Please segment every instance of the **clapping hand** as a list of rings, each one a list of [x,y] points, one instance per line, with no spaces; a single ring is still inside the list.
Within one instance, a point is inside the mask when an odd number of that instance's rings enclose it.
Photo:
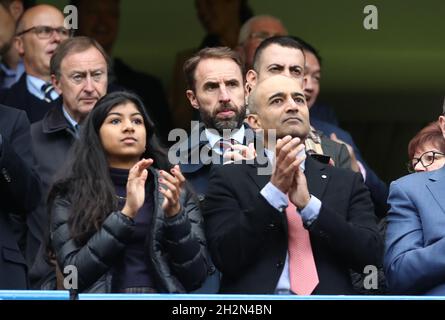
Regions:
[[[159,181],[162,186],[158,188],[164,196],[164,200],[162,206],[164,212],[168,217],[172,217],[178,214],[181,209],[181,205],[179,200],[181,192],[183,188],[185,183],[185,179],[180,170],[179,166],[175,165],[170,171],[170,173],[165,171],[160,170],[160,176]]]
[[[223,156],[225,160],[236,162],[237,161],[253,160],[257,155],[255,150],[254,143],[250,143],[248,146],[237,144],[232,145],[231,150],[227,150],[224,154]]]
[[[131,218],[135,217],[137,213],[144,203],[145,199],[145,184],[148,174],[147,168],[149,168],[153,163],[153,159],[143,159],[138,162],[130,169],[126,189],[127,194],[126,198],[126,202],[122,211],[123,214]]]
[[[276,146],[275,157],[275,166],[270,180],[272,184],[285,194],[288,193],[291,186],[294,182],[294,176],[299,166],[305,159],[305,155],[297,157],[298,154],[303,151],[305,147],[299,138],[293,138],[290,136],[286,136],[282,139],[278,139]]]

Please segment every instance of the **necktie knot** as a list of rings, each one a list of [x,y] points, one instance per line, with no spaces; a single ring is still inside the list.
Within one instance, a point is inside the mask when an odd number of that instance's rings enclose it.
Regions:
[[[54,89],[53,85],[50,83],[46,83],[42,85],[41,89],[44,95],[44,100],[49,103],[53,101],[51,94]]]
[[[219,145],[220,151],[222,155],[228,150],[231,149],[234,144],[236,144],[236,141],[233,139],[226,140],[224,139],[220,139],[219,141]]]

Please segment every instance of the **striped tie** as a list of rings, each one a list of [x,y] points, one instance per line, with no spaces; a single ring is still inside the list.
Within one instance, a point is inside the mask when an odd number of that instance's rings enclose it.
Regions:
[[[42,85],[41,89],[44,94],[44,100],[49,103],[53,102],[54,101],[51,96],[51,94],[54,89],[53,85],[50,83],[44,83],[46,84]]]

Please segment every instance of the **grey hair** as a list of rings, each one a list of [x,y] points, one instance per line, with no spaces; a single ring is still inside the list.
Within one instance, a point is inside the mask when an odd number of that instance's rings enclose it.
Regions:
[[[274,20],[279,23],[283,25],[282,21],[279,19],[273,16],[269,15],[258,15],[252,17],[245,22],[240,29],[238,40],[238,44],[241,45],[245,43],[248,39],[250,37],[251,31],[251,24],[255,22],[262,19],[267,19]]]

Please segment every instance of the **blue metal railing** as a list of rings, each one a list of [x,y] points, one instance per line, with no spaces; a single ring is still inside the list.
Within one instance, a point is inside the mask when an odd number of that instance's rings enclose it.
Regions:
[[[445,296],[394,296],[390,295],[380,296],[367,296],[363,295],[351,296],[332,295],[326,296],[307,296],[285,295],[236,295],[214,294],[78,294],[78,300],[219,300],[264,300],[296,300],[294,301],[302,300],[306,301],[347,300],[353,301],[362,300],[371,300],[375,301],[390,300],[445,300]],[[16,291],[0,290],[0,300],[69,300],[70,296],[69,291]]]

